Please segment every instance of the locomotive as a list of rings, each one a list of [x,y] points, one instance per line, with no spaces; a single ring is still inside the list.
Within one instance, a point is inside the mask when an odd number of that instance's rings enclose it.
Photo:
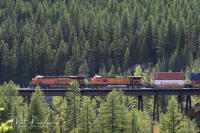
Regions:
[[[30,85],[34,87],[37,85],[41,86],[40,87],[45,89],[50,88],[64,88],[68,87],[70,82],[77,81],[79,84],[80,88],[88,87],[130,87],[139,88],[142,84],[142,78],[141,76],[137,76],[119,77],[102,77],[97,75],[90,79],[85,78],[87,77],[81,76],[41,76],[39,75],[34,78],[33,78],[31,83]],[[87,81],[88,79],[89,83]]]
[[[51,88],[64,88],[68,87],[70,82],[77,81],[79,83],[80,87],[84,86],[85,84],[85,77],[83,76],[43,76],[37,75],[34,79],[33,77],[31,84],[29,85],[33,87],[33,88],[38,85],[42,88],[46,89]]]
[[[39,75],[32,79],[31,86],[34,87],[38,85],[42,88],[46,89],[55,88],[66,88],[68,87],[70,82],[77,81],[79,84],[80,88],[90,87],[91,88],[105,87],[120,88],[137,88],[146,87],[147,85],[145,84],[142,83],[142,76],[128,76],[108,77],[104,77],[97,75],[96,75],[92,78],[87,78],[83,76],[41,76]],[[152,75],[152,83],[147,86],[153,88],[162,88],[166,87],[173,88],[194,87],[200,87],[200,73],[196,73],[190,72],[188,75],[190,82],[190,84],[185,84],[185,74],[182,72],[154,72]]]

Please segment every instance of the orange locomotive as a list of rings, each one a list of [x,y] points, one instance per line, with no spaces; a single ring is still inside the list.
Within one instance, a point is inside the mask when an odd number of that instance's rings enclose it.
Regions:
[[[69,83],[75,81],[77,81],[79,83],[80,87],[84,85],[85,83],[85,77],[83,76],[41,76],[40,75],[36,76],[33,80],[32,78],[32,83],[31,83],[34,88],[37,84],[38,85],[43,88],[64,88],[68,87]]]
[[[90,80],[90,84],[93,86],[103,86],[107,85],[105,86],[116,87],[137,87],[142,85],[142,80],[141,82],[142,78],[141,76],[136,76],[120,77],[106,77],[96,76]]]
[[[31,84],[34,88],[37,84],[38,85],[42,88],[46,88],[44,89],[51,88],[66,88],[68,87],[70,82],[77,81],[79,84],[81,88],[86,86],[89,87],[127,87],[139,87],[143,84],[141,83],[142,78],[141,76],[137,76],[121,77],[108,77],[94,76],[94,78],[89,79],[89,84],[87,83],[86,85],[85,79],[87,79],[83,76],[36,76],[36,77],[32,79],[32,83]]]

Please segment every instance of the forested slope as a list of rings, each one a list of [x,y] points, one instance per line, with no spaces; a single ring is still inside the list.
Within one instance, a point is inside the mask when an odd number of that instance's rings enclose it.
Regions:
[[[17,83],[24,84],[37,74],[46,75],[62,75],[67,74],[76,75],[84,68],[88,68],[90,77],[104,68],[109,72],[113,64],[114,73],[121,73],[126,72],[137,64],[141,64],[145,67],[149,66],[154,67],[157,63],[162,64],[161,71],[167,71],[170,69],[173,71],[185,70],[186,66],[192,66],[195,60],[199,60],[200,54],[199,50],[200,40],[200,0],[30,0],[1,0],[0,5],[0,78],[1,82],[10,80],[14,80]]]

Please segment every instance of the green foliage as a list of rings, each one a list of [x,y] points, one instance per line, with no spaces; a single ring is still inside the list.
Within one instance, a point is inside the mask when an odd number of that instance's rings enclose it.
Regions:
[[[13,124],[13,120],[10,120],[6,121],[6,123],[2,123],[0,127],[0,132],[2,133],[10,131],[13,129],[11,126],[9,126],[12,122]]]
[[[187,65],[185,73],[185,79],[184,83],[186,84],[190,84],[192,82],[190,82],[188,74],[189,74],[189,67]]]
[[[195,127],[194,123],[190,122],[190,120],[186,119],[187,118],[182,119],[182,115],[178,110],[178,104],[174,96],[169,100],[169,101],[167,109],[167,111],[166,115],[163,115],[163,120],[162,118],[161,123],[160,132],[163,133],[167,133],[169,132],[174,133],[191,132],[195,131]],[[189,129],[186,129],[186,127],[189,127]]]
[[[95,102],[89,99],[91,98],[87,97],[84,97],[83,100],[83,104],[80,110],[81,110],[80,113],[80,117],[77,128],[78,128],[78,132],[85,133],[92,132],[93,128],[94,124],[93,126],[94,119],[95,121],[95,116],[94,103],[92,102]]]
[[[146,112],[140,112],[136,110],[134,110],[132,111],[131,126],[131,132],[138,133],[143,133],[143,132],[147,133],[151,133],[152,130],[151,127],[152,129],[151,125],[151,121],[152,121],[149,116]]]
[[[103,67],[100,67],[99,71],[99,75],[103,76],[104,77],[108,76],[107,75],[106,68],[105,70],[105,65],[101,66]]]
[[[151,72],[168,71],[168,70],[175,71],[186,70],[186,73],[190,71],[198,72],[200,62],[200,39],[199,35],[200,31],[200,26],[199,22],[200,18],[198,4],[199,6],[199,0],[154,0],[150,1],[140,0],[102,0],[98,1],[86,0],[75,0],[71,1],[67,0],[50,1],[44,0],[35,0],[29,1],[19,0],[15,1],[1,0],[0,7],[0,81],[3,85],[0,88],[0,104],[5,110],[0,112],[1,121],[5,122],[11,118],[11,114],[20,119],[26,119],[28,110],[27,103],[24,107],[20,105],[22,102],[22,98],[16,97],[17,93],[15,89],[10,88],[17,88],[13,83],[3,84],[4,81],[8,82],[10,79],[23,86],[27,86],[28,82],[36,75],[85,75],[91,77],[98,73],[103,76],[113,76],[124,74],[125,75],[130,75],[136,65],[134,75],[144,77],[144,82],[151,82]],[[82,102],[78,91],[71,91],[64,102],[60,111],[65,108],[66,124],[64,118],[59,120],[60,126],[55,128],[60,132],[73,131],[77,131],[78,119],[80,112],[79,106]],[[143,99],[147,102],[146,106],[148,113],[151,113],[152,98]],[[20,130],[17,126],[17,132],[26,132],[24,128]],[[78,110],[74,115],[72,108]],[[59,117],[53,113],[51,118]],[[146,68],[150,62],[152,68]],[[97,102],[96,110],[101,104]],[[188,78],[186,74],[186,83],[188,83]],[[11,94],[16,95],[11,98]],[[163,103],[162,98],[159,102]],[[103,97],[100,101],[104,101]],[[64,116],[63,112],[60,116]],[[141,65],[144,70],[141,69]],[[141,132],[147,132],[142,130]]]
[[[14,132],[25,132],[25,128],[20,125],[21,124],[16,124],[17,121],[22,121],[22,120],[27,118],[28,117],[23,117],[23,113],[22,112],[26,109],[24,109],[22,104],[23,100],[23,98],[19,96],[18,97],[18,93],[16,89],[18,87],[14,84],[15,83],[11,81],[8,83],[5,82],[1,87],[0,85],[0,107],[1,107],[4,109],[0,111],[0,123],[5,123],[1,125],[4,127],[1,128],[7,128],[5,127],[4,126],[8,125],[10,126],[11,124],[13,126],[12,129]],[[8,127],[10,129],[12,128]],[[1,129],[4,130],[6,129]],[[13,121],[10,121],[11,120]],[[5,124],[6,123],[8,124]]]
[[[99,133],[106,132],[121,132],[119,131],[126,132],[130,132],[130,114],[128,110],[125,106],[124,97],[123,93],[115,90],[114,90],[108,94],[106,98],[106,101],[102,103],[99,110],[99,114],[97,119],[95,123],[95,132],[101,132]]]
[[[138,64],[145,68],[146,64],[150,63],[159,71],[168,71],[168,69],[175,71],[185,70],[187,66],[193,66],[193,71],[197,71],[199,62],[199,13],[197,0],[173,1],[158,0],[150,1],[125,1],[111,0],[91,1],[87,0],[83,1],[70,1],[66,0],[52,1],[42,1],[38,0],[30,1],[23,1],[23,0],[7,2],[1,1],[0,10],[0,68],[1,84],[5,81],[13,80],[21,85],[25,85],[36,75],[78,75],[80,67],[86,60],[88,69],[87,74],[91,77],[98,73],[103,68],[102,64],[104,64],[107,71],[114,66],[114,74],[125,73],[130,69],[132,72],[132,68]],[[71,68],[66,70],[66,66],[69,61]],[[9,17],[7,17],[7,12],[9,12]],[[121,69],[121,73],[117,68]]]
[[[70,62],[69,60],[66,64],[65,73],[64,71],[65,75],[68,75],[69,76],[73,74],[72,69],[72,67]]]
[[[180,132],[182,127],[183,128],[184,128],[182,124],[183,123],[178,122],[181,120],[182,114],[178,112],[178,104],[175,98],[176,97],[172,97],[169,102],[167,109],[167,113],[166,116],[164,116],[163,120],[161,122],[161,132],[173,132],[171,133]]]
[[[108,71],[108,76],[115,76],[115,69],[113,64],[112,66],[109,72]]]
[[[18,96],[17,98],[18,93],[16,89],[17,87],[11,80],[9,83],[5,83],[1,86],[0,87],[0,106],[4,108],[4,110],[0,112],[0,115],[1,121],[5,122],[6,120],[11,119],[12,114],[16,111],[18,104],[19,104],[17,100],[19,100]],[[18,114],[16,114],[15,117],[17,117],[16,115]]]
[[[135,69],[134,76],[141,76],[142,74],[142,69],[140,65],[136,65]]]
[[[85,59],[79,68],[79,75],[88,77],[89,71],[88,64],[87,66],[87,61]]]
[[[130,52],[128,48],[127,47],[124,57],[123,70],[126,71],[127,71],[129,64],[129,60]]]
[[[70,91],[71,92],[67,93],[66,98],[67,102],[67,106],[65,106],[65,115],[64,113],[65,120],[66,132],[70,132],[71,131],[75,128],[76,128],[80,117],[80,97],[79,86],[78,82],[71,82],[70,85]]]
[[[57,53],[55,63],[55,68],[57,71],[57,75],[62,75],[65,69],[66,56],[67,52],[67,44],[63,41],[65,40],[61,40]]]
[[[29,121],[27,126],[28,126],[27,132],[33,132],[42,133],[44,130],[45,128],[46,127],[41,124],[44,123],[46,119],[47,106],[45,102],[43,93],[40,89],[41,88],[37,86],[35,89],[35,91],[32,95],[31,97],[31,101],[29,106],[28,117],[28,121]]]

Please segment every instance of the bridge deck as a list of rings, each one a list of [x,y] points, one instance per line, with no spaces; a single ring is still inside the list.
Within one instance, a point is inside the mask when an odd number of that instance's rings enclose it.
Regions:
[[[200,95],[200,88],[119,88],[116,90],[121,90],[123,91],[125,95],[135,96],[142,95]],[[104,96],[108,94],[108,93],[114,89],[111,88],[83,88],[85,89],[80,89],[80,93],[83,95],[90,96]],[[45,96],[65,96],[66,93],[69,92],[69,89],[42,89],[43,92]],[[19,95],[24,96],[30,96],[34,90],[35,89],[27,88],[18,88],[19,94]]]

